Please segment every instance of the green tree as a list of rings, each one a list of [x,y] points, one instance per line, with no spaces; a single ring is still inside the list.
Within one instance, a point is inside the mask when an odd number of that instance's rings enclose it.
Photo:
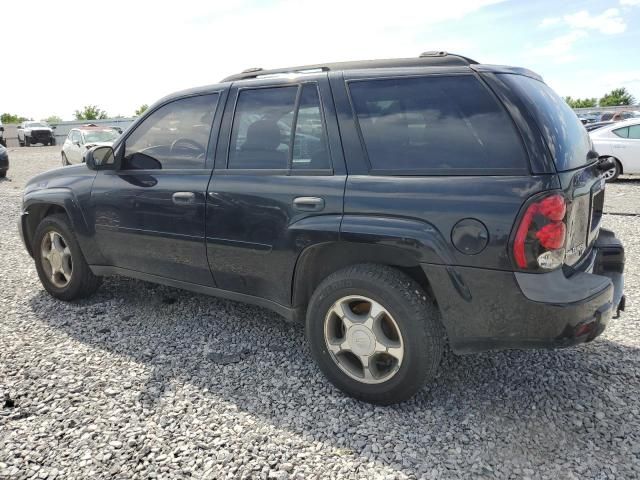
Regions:
[[[146,104],[142,104],[135,112],[135,116],[139,116],[143,114],[148,108],[148,105]]]
[[[43,121],[48,123],[49,124],[57,124],[62,122],[63,121],[62,118],[56,115],[52,115],[44,119],[43,120]]]
[[[2,113],[0,116],[0,121],[4,124],[14,124],[21,123],[21,122],[29,120],[29,119],[25,117],[7,113]]]
[[[613,90],[602,97],[599,102],[599,106],[603,107],[608,106],[631,105],[635,104],[635,98],[625,89],[627,88],[621,87]]]
[[[74,114],[76,120],[86,120],[107,119],[108,117],[106,111],[102,110],[96,105],[88,105],[84,106],[82,110],[76,110]]]
[[[597,98],[586,98],[582,99],[578,98],[575,99],[570,96],[564,97],[564,99],[568,105],[572,108],[582,108],[597,107]]]

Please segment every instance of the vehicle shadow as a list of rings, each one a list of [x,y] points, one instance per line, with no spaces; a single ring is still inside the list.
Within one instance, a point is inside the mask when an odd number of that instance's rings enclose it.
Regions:
[[[303,439],[331,446],[343,455],[360,456],[396,471],[430,472],[429,461],[450,459],[452,470],[494,465],[497,459],[509,458],[512,466],[549,464],[562,451],[561,459],[594,459],[602,465],[618,465],[632,463],[633,436],[624,419],[640,406],[637,390],[640,350],[600,338],[588,345],[557,351],[515,351],[465,356],[446,355],[439,378],[408,402],[390,407],[374,406],[351,399],[332,387],[316,369],[305,341],[302,326],[288,323],[266,310],[129,279],[115,277],[107,279],[96,297],[72,305],[59,302],[40,291],[27,302],[37,320],[88,346],[145,366],[150,375],[142,382],[133,380],[138,402],[147,409],[161,409],[167,393],[176,389],[175,384],[189,385],[214,404],[224,404]],[[370,448],[373,443],[381,447],[374,460]],[[494,470],[477,470],[478,475],[488,475]],[[113,382],[126,382],[127,372]],[[234,363],[219,362],[220,355]]]

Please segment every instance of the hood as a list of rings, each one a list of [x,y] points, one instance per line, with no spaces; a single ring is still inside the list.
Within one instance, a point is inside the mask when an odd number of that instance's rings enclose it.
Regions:
[[[53,129],[49,127],[25,127],[24,131],[35,131],[33,130],[44,131],[53,132]]]
[[[96,146],[112,146],[114,142],[89,142],[84,145],[87,149],[89,149]]]
[[[94,177],[97,172],[88,168],[85,164],[74,165],[62,167],[41,173],[31,178],[27,183],[25,187],[24,193],[27,194],[32,191],[48,188],[62,188],[69,187],[81,179],[87,177]]]

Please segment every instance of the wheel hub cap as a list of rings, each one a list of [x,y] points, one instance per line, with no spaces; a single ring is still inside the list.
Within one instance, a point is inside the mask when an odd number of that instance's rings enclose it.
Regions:
[[[356,355],[365,356],[371,355],[374,351],[376,342],[374,333],[369,329],[363,325],[357,325],[350,328],[347,333],[347,338],[352,350]]]

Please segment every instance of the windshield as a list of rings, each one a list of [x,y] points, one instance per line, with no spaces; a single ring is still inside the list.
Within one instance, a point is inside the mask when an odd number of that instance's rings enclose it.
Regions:
[[[118,138],[119,135],[118,132],[112,129],[105,129],[103,130],[99,130],[85,131],[83,132],[86,143],[101,142],[111,142]]]
[[[26,125],[26,127],[31,128],[36,127],[40,127],[49,128],[49,127],[46,123],[40,122],[28,122]]]
[[[501,74],[506,82],[511,85],[525,104],[528,110],[532,112],[552,154],[558,171],[570,170],[584,166],[592,160],[588,155],[591,149],[591,142],[586,130],[574,112],[563,99],[544,83],[535,79],[521,75],[509,74]]]

